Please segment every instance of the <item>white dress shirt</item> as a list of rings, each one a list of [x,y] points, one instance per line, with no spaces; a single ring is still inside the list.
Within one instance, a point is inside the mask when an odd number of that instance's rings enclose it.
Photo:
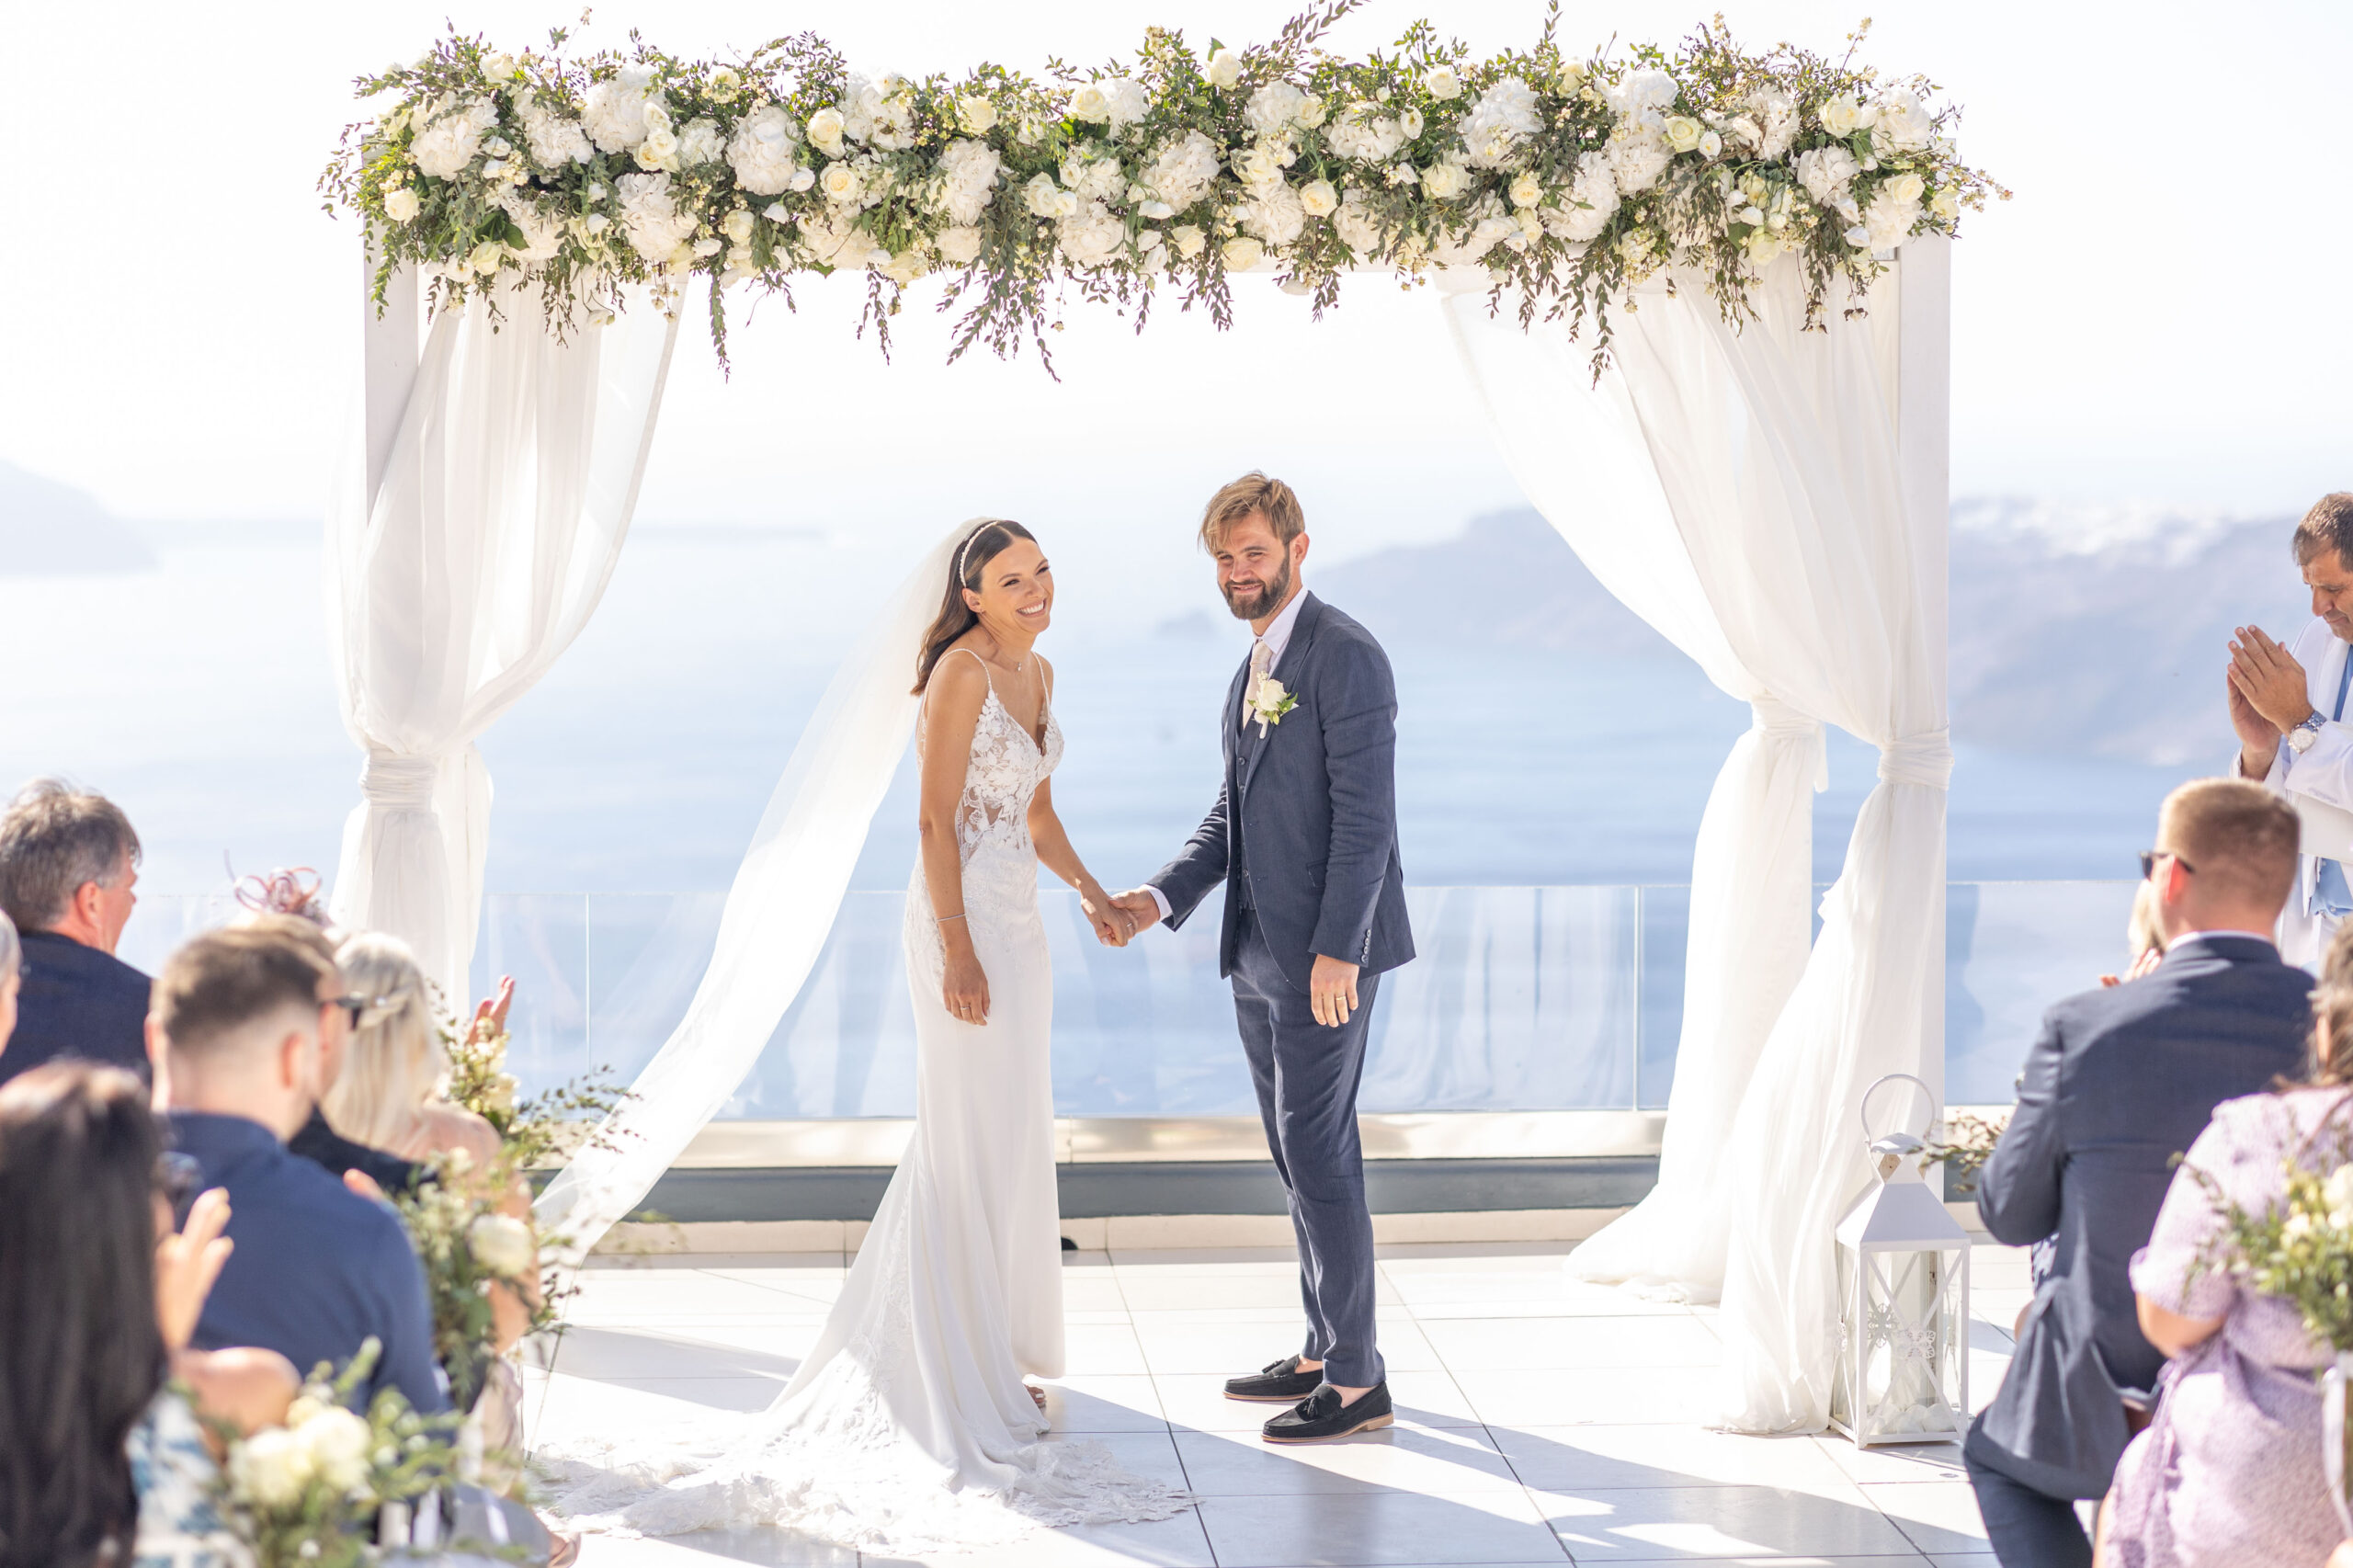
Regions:
[[[2348,708],[2347,722],[2325,722],[2310,748],[2300,755],[2282,738],[2268,777],[2258,780],[2280,794],[2302,794],[2339,809],[2353,810],[2353,708]],[[2277,941],[2285,960],[2317,971],[2338,922],[2313,906],[2317,858],[2302,856],[2298,883],[2282,913]],[[2288,647],[2307,674],[2309,702],[2327,719],[2333,712],[2347,656],[2347,645],[2335,637],[2325,621],[2314,617]],[[2228,774],[2238,775],[2235,759]]]
[[[1266,666],[1270,675],[1279,665],[1290,641],[1306,596],[1303,586],[1294,593],[1290,600],[1254,641],[1252,655],[1255,659],[1256,646],[1262,642],[1267,650]],[[1170,918],[1172,909],[1164,893],[1156,885],[1146,883],[1146,889],[1154,899],[1161,922]],[[1235,722],[1235,715],[1226,714],[1222,722]],[[1229,802],[1230,813],[1235,803]]]

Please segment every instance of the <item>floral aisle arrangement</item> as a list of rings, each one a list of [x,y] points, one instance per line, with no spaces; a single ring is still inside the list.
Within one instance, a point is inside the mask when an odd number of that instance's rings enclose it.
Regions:
[[[436,1163],[437,1178],[395,1199],[424,1268],[434,1324],[435,1357],[449,1379],[452,1403],[460,1413],[472,1410],[484,1385],[499,1341],[493,1292],[504,1287],[529,1312],[528,1334],[558,1328],[553,1294],[544,1288],[533,1289],[538,1256],[536,1236],[526,1221],[498,1211],[494,1198],[512,1178],[506,1172],[474,1173],[460,1155],[445,1155]]]
[[[331,1379],[321,1366],[290,1407],[284,1424],[241,1437],[229,1431],[222,1481],[226,1518],[253,1549],[259,1568],[353,1568],[381,1560],[369,1540],[372,1521],[386,1506],[402,1506],[448,1483],[460,1463],[450,1418],[421,1416],[392,1389],[381,1390],[364,1416],[347,1406],[380,1351],[372,1339],[341,1375]]]
[[[608,1069],[600,1066],[552,1088],[518,1100],[519,1081],[506,1068],[509,1040],[503,1000],[483,1003],[468,1027],[443,1026],[443,1037],[450,1065],[444,1090],[448,1100],[483,1118],[500,1137],[503,1161],[512,1173],[526,1173],[562,1164],[595,1124],[603,1120],[628,1098],[631,1091],[614,1083]]]
[[[433,307],[536,284],[553,331],[619,310],[624,284],[652,284],[671,309],[688,278],[710,279],[711,325],[722,352],[730,289],[787,293],[794,273],[864,269],[870,321],[884,333],[904,287],[929,273],[947,275],[946,310],[963,305],[952,354],[982,342],[1001,355],[1046,342],[1069,290],[1144,318],[1161,290],[1229,324],[1231,276],[1263,271],[1324,309],[1348,270],[1385,269],[1411,282],[1433,267],[1483,267],[1497,300],[1515,292],[1523,316],[1593,320],[1597,358],[1607,352],[1609,308],[1634,284],[1673,267],[1740,320],[1760,268],[1785,254],[1801,258],[1812,323],[1823,319],[1838,278],[1867,286],[1908,237],[1956,232],[1961,211],[2007,193],[1960,160],[1949,136],[1958,114],[1923,77],[1888,77],[1842,58],[1793,48],[1744,52],[1717,20],[1677,45],[1574,56],[1556,41],[1557,1],[1533,47],[1479,60],[1419,22],[1391,51],[1349,60],[1318,47],[1324,31],[1363,0],[1326,0],[1262,45],[1191,47],[1178,32],[1151,28],[1135,58],[1085,71],[1052,61],[1040,77],[992,64],[924,77],[861,74],[814,33],[775,41],[733,62],[683,60],[648,46],[570,56],[562,28],[542,50],[509,53],[453,31],[416,61],[359,80],[360,96],[392,100],[377,117],[350,127],[321,182],[330,205],[360,214],[380,246],[379,295],[396,264],[426,270]]]

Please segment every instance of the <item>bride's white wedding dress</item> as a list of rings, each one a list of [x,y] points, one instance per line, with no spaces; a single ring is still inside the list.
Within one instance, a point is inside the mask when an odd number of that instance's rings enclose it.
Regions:
[[[1060,1376],[1064,1354],[1050,1066],[1051,976],[1027,814],[1035,791],[1059,761],[1063,742],[1048,703],[1042,744],[1022,728],[991,685],[975,727],[957,823],[965,915],[989,986],[988,1023],[974,1027],[950,1017],[940,1003],[945,953],[919,858],[907,902],[904,943],[919,1053],[916,1129],[819,1339],[778,1402],[743,1429],[688,1440],[572,1442],[551,1454],[555,1508],[583,1527],[667,1535],[710,1528],[777,1524],[865,1549],[917,1551],[1007,1540],[1036,1527],[1166,1518],[1191,1501],[1188,1495],[1122,1471],[1099,1444],[1051,1442],[1022,1375]]]

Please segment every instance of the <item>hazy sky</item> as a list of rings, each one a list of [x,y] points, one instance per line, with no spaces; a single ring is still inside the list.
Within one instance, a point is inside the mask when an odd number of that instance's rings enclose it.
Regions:
[[[1880,6],[1867,55],[1888,69],[1926,71],[1968,108],[1960,145],[2018,196],[1966,225],[1956,265],[1955,489],[2283,511],[2353,481],[2353,319],[2345,296],[2353,210],[2337,153],[2353,9],[2338,2],[2212,5],[1906,0]],[[347,118],[351,75],[420,51],[449,17],[510,48],[532,43],[565,7],[510,0],[291,6],[121,3],[17,7],[0,140],[11,152],[0,277],[0,457],[89,490],[122,514],[144,517],[302,517],[315,512],[355,375],[361,277],[353,225],[324,215],[312,184]],[[797,316],[772,303],[738,337],[733,383],[722,382],[697,327],[685,333],[641,514],[650,520],[911,520],[1014,506],[1067,515],[1189,510],[1206,486],[1251,463],[1280,467],[1324,510],[1362,519],[1354,545],[1449,528],[1467,512],[1513,500],[1430,302],[1370,277],[1350,283],[1338,315],[1311,326],[1302,301],[1259,290],[1231,335],[1167,312],[1140,340],[1109,315],[1074,314],[1057,386],[1029,359],[945,369],[937,323],[908,319],[893,362],[849,335],[857,304],[846,282],[805,290]],[[599,0],[586,42],[620,43],[632,24],[672,51],[724,53],[805,26],[829,32],[863,68],[916,73],[985,58],[1035,67],[1050,54],[1086,62],[1130,49],[1151,21],[1236,40],[1271,35],[1289,7],[1253,0],[983,6],[931,0],[814,8],[737,0]],[[1711,6],[1620,0],[1566,6],[1565,39],[1671,40]],[[1787,2],[1726,7],[1742,37],[1836,48],[1860,6]],[[1482,51],[1534,35],[1538,0],[1450,0],[1439,20]],[[1423,8],[1385,2],[1343,26],[1340,48],[1385,42]]]

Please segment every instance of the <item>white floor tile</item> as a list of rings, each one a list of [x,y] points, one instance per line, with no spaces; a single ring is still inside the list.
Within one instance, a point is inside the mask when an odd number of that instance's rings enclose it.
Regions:
[[[1749,1486],[1597,1492],[1582,1495],[1537,1494],[1537,1500],[1573,1557],[1581,1564],[1665,1557],[1727,1558],[1786,1556],[1852,1557],[1918,1555],[1896,1526],[1861,1498],[1847,1501],[1786,1489]]]
[[[1667,1424],[1697,1426],[1708,1419],[1722,1397],[1722,1376],[1715,1367],[1616,1367],[1585,1369],[1457,1371],[1453,1377],[1477,1415],[1487,1425],[1526,1428],[1596,1423],[1620,1425]]]
[[[1199,1507],[1221,1568],[1353,1568],[1361,1565],[1472,1563],[1562,1563],[1567,1556],[1524,1491],[1489,1492],[1448,1495],[1387,1493],[1313,1496],[1209,1497]]]
[[[1395,1426],[1327,1444],[1277,1447],[1264,1443],[1252,1432],[1180,1431],[1175,1438],[1191,1490],[1206,1496],[1356,1494],[1389,1491],[1436,1494],[1518,1490],[1521,1483],[1484,1431],[1474,1427],[1432,1429]]]
[[[1214,1568],[1215,1562],[1196,1511],[1189,1509],[1169,1519],[1146,1523],[1074,1527],[1066,1529],[1042,1530],[1004,1546],[929,1559],[943,1568],[1133,1568],[1142,1563],[1156,1568]],[[870,1553],[862,1558],[863,1568],[908,1568],[917,1561]]]
[[[1929,1553],[1982,1553],[1990,1550],[1972,1487],[1965,1481],[1866,1484],[1861,1488],[1870,1501],[1891,1518],[1915,1547]]]
[[[1040,1380],[1047,1394],[1047,1413],[1054,1431],[1066,1434],[1139,1432],[1165,1432],[1167,1426],[1154,1379],[1143,1374],[1111,1374],[1108,1375],[1073,1375],[1055,1380]]]
[[[1863,1483],[1922,1483],[1966,1479],[1959,1443],[1891,1445],[1865,1449],[1835,1434],[1822,1434],[1813,1439],[1836,1465],[1851,1479]]]
[[[1492,1318],[1432,1320],[1423,1329],[1447,1368],[1456,1372],[1622,1367],[1712,1367],[1721,1363],[1722,1345],[1711,1327],[1687,1315],[1669,1316]]]
[[[1856,1500],[1854,1483],[1810,1437],[1757,1437],[1670,1425],[1591,1425],[1522,1428],[1494,1426],[1488,1430],[1523,1483],[1539,1491],[1581,1494],[1598,1491],[1734,1485],[1764,1485]]]
[[[547,1364],[556,1372],[582,1378],[748,1377],[790,1378],[822,1330],[822,1318],[729,1324],[674,1323],[662,1327],[579,1324],[570,1327],[551,1347]]]
[[[1150,1370],[1133,1329],[1126,1322],[1074,1324],[1064,1323],[1065,1367],[1071,1375],[1142,1375]]]
[[[578,1568],[720,1568],[732,1562],[759,1568],[857,1568],[858,1560],[856,1551],[827,1542],[813,1541],[771,1528],[724,1531],[707,1531],[672,1538],[628,1540],[592,1536],[584,1540]]]

